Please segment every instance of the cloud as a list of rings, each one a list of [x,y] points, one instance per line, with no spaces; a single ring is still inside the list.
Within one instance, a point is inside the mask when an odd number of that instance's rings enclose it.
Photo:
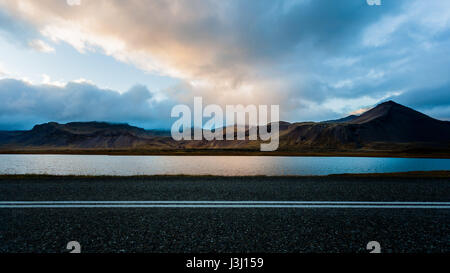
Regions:
[[[30,41],[28,44],[30,47],[40,52],[46,53],[50,53],[55,51],[55,49],[51,46],[45,42],[41,40],[37,39]]]
[[[33,39],[39,36],[39,32],[32,24],[32,23],[21,17],[18,14],[14,15],[6,9],[0,8],[0,35],[4,38],[12,43],[24,47],[28,47],[28,42]],[[3,5],[0,0],[0,6]]]
[[[81,4],[81,0],[66,0],[67,4],[70,6],[80,6]]]
[[[450,80],[446,83],[441,85],[435,86],[431,86],[420,88],[412,89],[397,96],[394,97],[399,103],[403,103],[417,109],[427,112],[431,112],[435,113],[435,110],[442,108],[449,108],[450,104]],[[445,110],[447,114],[442,116],[442,118],[450,119],[449,111]],[[418,96],[420,99],[418,100]]]
[[[254,68],[260,65],[263,71],[273,66],[282,66],[296,48],[302,44],[318,46],[318,49],[331,50],[330,46],[351,37],[352,32],[360,22],[373,21],[373,17],[368,10],[351,3],[338,3],[326,1],[304,1],[288,2],[283,5],[270,1],[247,2],[243,1],[126,1],[91,1],[84,3],[81,9],[73,9],[55,0],[40,1],[40,2],[25,0],[19,2],[2,0],[8,9],[30,21],[45,36],[54,41],[63,41],[69,43],[81,52],[102,48],[105,53],[125,62],[130,62],[145,70],[168,75],[191,81],[200,80],[212,86],[234,89],[244,81],[256,81],[266,73]]]
[[[167,100],[162,102],[154,101],[153,94],[144,86],[138,84],[123,94],[112,90],[103,89],[86,82],[70,82],[62,86],[47,84],[31,84],[20,80],[10,79],[2,79],[0,83],[0,130],[7,130],[30,129],[34,124],[52,121],[62,122],[81,121],[100,121],[128,123],[147,128],[169,128],[171,101]]]
[[[60,81],[55,81],[51,80],[50,76],[43,74],[42,77],[42,84],[49,85],[51,85],[59,87],[64,87],[68,84],[67,83]],[[75,82],[77,83],[77,81],[72,81]]]
[[[2,64],[0,62],[0,79],[4,78],[4,77],[8,76],[9,73],[5,70]]]
[[[175,101],[190,102],[195,94],[203,96],[205,103],[230,104],[280,104],[283,119],[292,121],[330,119],[357,110],[388,96],[422,90],[427,87],[445,85],[449,74],[450,60],[450,2],[437,0],[425,1],[416,0],[384,1],[382,7],[369,6],[363,1],[329,1],[325,0],[273,1],[269,0],[251,1],[209,1],[203,0],[175,1],[107,0],[85,1],[79,6],[70,6],[64,1],[0,0],[0,4],[9,15],[2,15],[9,36],[21,29],[28,30],[19,36],[26,41],[37,39],[69,44],[82,53],[96,52],[111,56],[120,61],[132,64],[145,71],[178,78],[180,83],[165,91],[167,96]],[[418,106],[422,96],[411,97],[410,103]],[[438,99],[437,95],[427,93],[434,98]]]
[[[365,108],[361,108],[349,113],[351,115],[360,115],[367,111],[371,109],[372,108],[369,107]]]

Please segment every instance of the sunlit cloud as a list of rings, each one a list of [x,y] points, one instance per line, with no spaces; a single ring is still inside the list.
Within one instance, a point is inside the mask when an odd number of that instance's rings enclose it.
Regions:
[[[28,45],[32,48],[40,52],[46,53],[50,53],[55,51],[55,49],[45,42],[41,40],[36,39],[29,42]]]
[[[62,87],[66,86],[67,83],[66,82],[58,81],[52,81],[49,75],[43,74],[42,77],[42,84],[46,85],[50,85],[58,87]]]
[[[367,108],[361,108],[349,113],[349,115],[360,115],[367,111],[371,109],[370,107],[365,107]]]
[[[70,6],[80,6],[81,4],[81,0],[66,0],[67,4]]]

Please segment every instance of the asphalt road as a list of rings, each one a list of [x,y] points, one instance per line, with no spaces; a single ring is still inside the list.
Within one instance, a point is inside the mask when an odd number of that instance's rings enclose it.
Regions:
[[[275,178],[257,177],[239,178],[207,177],[103,178],[4,178],[0,179],[0,252],[67,252],[66,246],[69,241],[79,241],[83,252],[228,253],[232,252],[245,253],[352,252],[368,252],[365,247],[369,241],[379,241],[382,252],[450,252],[450,182],[448,178],[377,178],[333,177]],[[431,204],[442,204],[437,208],[427,207]],[[417,202],[421,202],[425,208],[419,207]]]

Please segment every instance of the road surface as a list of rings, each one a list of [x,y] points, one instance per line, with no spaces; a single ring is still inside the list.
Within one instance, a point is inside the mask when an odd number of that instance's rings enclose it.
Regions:
[[[450,186],[448,178],[338,177],[145,177],[126,178],[100,177],[95,178],[57,177],[1,177],[0,184],[0,252],[66,252],[67,242],[79,241],[83,252],[234,253],[366,252],[367,243],[374,240],[380,243],[382,252],[450,252]]]

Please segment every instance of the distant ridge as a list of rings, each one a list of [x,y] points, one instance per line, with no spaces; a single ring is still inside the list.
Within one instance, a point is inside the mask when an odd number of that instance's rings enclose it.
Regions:
[[[408,155],[417,155],[438,153],[442,156],[450,157],[450,122],[437,120],[410,108],[391,101],[382,103],[358,116],[353,115],[340,119],[316,123],[312,122],[302,122],[296,123],[280,122],[280,146],[278,152],[286,154],[297,154],[324,153],[328,154],[357,153],[387,154],[392,153]],[[213,155],[215,151],[252,152],[259,151],[260,141],[185,141],[177,142],[172,139],[169,131],[146,130],[126,124],[114,124],[102,122],[75,122],[64,124],[52,122],[44,124],[37,125],[30,131],[6,131],[0,132],[0,152],[53,151],[65,151],[71,153],[81,150],[110,151],[119,150],[123,152],[130,151],[146,154],[161,151],[168,153],[186,153],[198,151],[207,151]]]
[[[350,115],[348,116],[340,119],[334,120],[323,121],[325,122],[323,123],[346,123],[350,122],[355,119],[359,117],[360,116],[354,115]]]
[[[47,123],[34,126],[32,130],[14,134],[3,138],[3,143],[7,142],[9,146],[30,147],[40,147],[44,148],[55,147],[63,147],[71,149],[76,148],[132,148],[144,145],[158,137],[162,140],[161,136],[170,136],[167,132],[153,130],[149,131],[126,124],[115,124],[103,122],[73,122],[65,124],[61,124],[54,122]],[[155,147],[159,142],[154,143]]]

